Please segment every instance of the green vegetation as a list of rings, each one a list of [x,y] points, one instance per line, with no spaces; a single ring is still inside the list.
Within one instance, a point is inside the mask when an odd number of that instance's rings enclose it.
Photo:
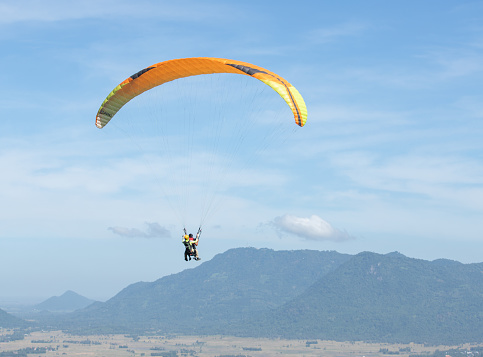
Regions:
[[[30,324],[25,321],[10,314],[0,309],[0,328],[24,328],[28,326]]]
[[[0,335],[0,342],[7,342],[19,340],[23,340],[25,335],[24,331],[20,330],[16,330],[12,332],[14,333],[4,335]]]
[[[293,299],[321,277],[352,257],[335,252],[305,251],[275,251],[267,249],[241,248],[230,250],[217,256],[195,269],[189,269],[177,274],[165,277],[151,283],[137,283],[130,286],[105,303],[95,303],[83,310],[71,314],[63,322],[58,319],[44,320],[44,327],[57,326],[78,333],[144,333],[149,332],[172,333],[195,333],[218,330],[221,322],[226,321],[237,322],[255,313],[273,309]]]
[[[166,352],[155,352],[151,353],[151,356],[155,356],[170,357],[177,357],[178,355],[176,351],[168,351]]]
[[[64,340],[63,343],[66,344],[66,343],[73,344],[93,345],[100,345],[100,342],[98,341],[92,341],[88,339],[86,340],[79,341],[75,340]],[[126,347],[127,349],[127,346]]]
[[[85,309],[66,315],[61,319],[56,315],[40,321],[43,328],[61,328],[74,333],[93,334],[99,333],[154,334],[230,335],[235,336],[322,340],[403,343],[417,343],[455,345],[468,342],[483,342],[483,264],[464,264],[447,260],[427,261],[409,258],[397,253],[383,255],[366,252],[353,256],[333,252],[303,251],[275,251],[267,249],[241,248],[230,250],[195,268],[162,278],[154,282],[133,284],[105,303],[95,303]]]
[[[469,349],[460,348],[456,349],[452,349],[440,351],[438,350],[433,353],[434,354],[418,355],[412,355],[412,357],[443,357],[447,356],[456,357],[474,357],[483,356],[483,347],[473,347]]]
[[[241,325],[238,334],[247,336],[250,329],[252,334],[267,331],[266,336],[290,338],[314,338],[327,340],[405,343],[412,342],[434,344],[457,344],[465,342],[481,342],[483,337],[483,264],[464,264],[443,260],[432,262],[407,258],[400,255],[382,255],[371,253],[360,253],[324,277],[298,297],[277,309],[251,321],[250,328]]]
[[[46,354],[47,352],[47,348],[43,347],[27,347],[29,348],[25,348],[14,351],[10,351],[0,352],[0,357],[27,357],[28,354]]]

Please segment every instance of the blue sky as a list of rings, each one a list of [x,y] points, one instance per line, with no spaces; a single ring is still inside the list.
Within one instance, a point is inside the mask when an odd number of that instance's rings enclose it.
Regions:
[[[225,177],[230,191],[220,199],[221,207],[205,224],[199,252],[204,260],[233,247],[253,246],[258,248],[335,250],[345,253],[398,251],[410,257],[425,259],[447,258],[467,263],[482,262],[483,233],[483,1],[300,1],[295,3],[287,1],[141,1],[105,0],[70,2],[62,1],[0,1],[0,170],[0,287],[0,301],[38,300],[72,290],[93,299],[107,300],[130,283],[153,280],[185,269],[180,224],[170,218],[171,211],[140,153],[130,147],[123,136],[94,127],[96,111],[109,92],[131,74],[154,63],[176,58],[207,56],[236,59],[265,67],[289,80],[303,94],[309,111],[307,125],[290,138],[289,145],[268,152],[271,159],[256,167],[247,165],[242,173]],[[188,224],[190,230],[196,230],[198,221]],[[153,162],[162,164],[162,157],[151,157]],[[251,183],[239,190],[241,181]]]

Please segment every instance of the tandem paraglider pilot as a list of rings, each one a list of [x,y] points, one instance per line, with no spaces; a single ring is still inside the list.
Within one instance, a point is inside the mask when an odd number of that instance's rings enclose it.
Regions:
[[[191,260],[191,256],[195,260],[200,260],[198,253],[197,247],[199,242],[199,238],[201,233],[201,228],[199,228],[198,232],[194,238],[192,233],[188,235],[186,231],[186,229],[184,229],[184,233],[185,233],[183,237],[182,242],[185,247],[184,257],[185,261]]]

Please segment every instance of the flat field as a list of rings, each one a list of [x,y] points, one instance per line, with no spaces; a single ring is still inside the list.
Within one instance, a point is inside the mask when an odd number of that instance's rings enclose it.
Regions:
[[[36,357],[64,356],[68,357],[97,356],[101,357],[148,356],[251,356],[255,357],[284,355],[289,356],[382,356],[386,357],[396,354],[401,357],[410,356],[416,354],[431,354],[436,350],[444,350],[454,348],[468,349],[483,345],[439,346],[426,346],[418,344],[377,344],[358,342],[342,342],[315,340],[297,340],[242,338],[225,336],[145,336],[101,335],[82,336],[66,334],[60,331],[39,332],[28,333],[23,340],[0,342],[0,352],[16,351],[28,348],[41,348],[46,349],[45,353],[40,353],[30,349],[29,356]],[[0,329],[0,336],[10,335],[13,331]]]

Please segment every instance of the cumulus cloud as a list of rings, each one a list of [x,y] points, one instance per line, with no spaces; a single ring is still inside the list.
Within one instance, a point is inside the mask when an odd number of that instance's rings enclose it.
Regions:
[[[307,218],[290,215],[284,215],[275,218],[272,222],[272,225],[281,233],[286,233],[293,234],[305,239],[310,240],[323,241],[327,240],[336,241],[342,241],[349,240],[354,238],[344,231],[341,231],[333,227],[326,221],[316,215],[313,215]]]
[[[116,227],[110,227],[107,229],[113,232],[113,233],[123,237],[132,238],[168,238],[172,236],[169,230],[155,222],[152,223],[146,222],[146,230],[141,230],[136,228]]]

